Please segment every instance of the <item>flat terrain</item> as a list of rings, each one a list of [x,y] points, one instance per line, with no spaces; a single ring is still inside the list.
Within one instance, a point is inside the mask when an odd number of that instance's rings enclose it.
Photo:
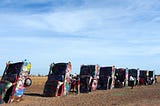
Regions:
[[[47,78],[45,77],[32,77],[33,83],[26,91],[25,94],[20,102],[15,102],[11,104],[3,104],[3,106],[160,106],[160,83],[156,84],[147,86],[137,86],[132,89],[129,87],[110,90],[105,90],[107,91],[102,90],[98,90],[87,94],[82,93],[78,95],[73,94],[67,95],[69,96],[57,97],[42,97],[43,90],[44,86],[44,84]],[[158,80],[159,82],[160,82],[160,80]]]

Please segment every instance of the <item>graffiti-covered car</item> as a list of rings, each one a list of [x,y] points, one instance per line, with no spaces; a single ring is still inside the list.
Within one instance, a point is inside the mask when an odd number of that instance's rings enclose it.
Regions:
[[[8,103],[10,103],[14,101],[19,101],[22,97],[27,86],[28,88],[31,85],[32,81],[29,77],[31,67],[31,63],[26,60],[25,61],[13,63],[9,62],[6,63],[6,67],[4,71],[3,75],[0,82],[0,104],[5,103],[3,102]]]
[[[99,78],[98,82],[98,86],[97,89],[99,90],[103,90],[112,89],[114,86],[114,78],[115,70],[115,66],[109,66],[107,67],[100,67]]]
[[[114,87],[117,88],[121,88],[125,86],[126,82],[126,69],[122,68],[117,68],[119,69],[115,69],[115,83]]]
[[[139,85],[146,85],[147,81],[147,70],[140,70],[139,73]]]
[[[154,71],[142,70],[140,70],[139,75],[139,84],[142,85],[149,85],[153,84],[154,80]]]
[[[97,89],[98,78],[99,76],[98,77],[99,73],[99,66],[97,65],[82,65],[80,69],[80,92],[83,93],[87,93],[92,91],[93,89],[93,91]]]
[[[67,62],[69,63],[52,63],[50,66],[48,77],[48,78],[45,84],[43,92],[43,96],[48,97],[54,97],[58,96],[67,95],[69,91],[70,74],[71,70],[71,62]]]
[[[137,85],[138,85],[139,81],[139,69],[127,69],[128,73],[128,86],[132,86],[132,84],[130,79],[131,75],[134,79],[134,86]]]
[[[148,76],[149,80],[148,84],[151,85],[154,83],[155,75],[154,76],[154,71],[148,71]]]

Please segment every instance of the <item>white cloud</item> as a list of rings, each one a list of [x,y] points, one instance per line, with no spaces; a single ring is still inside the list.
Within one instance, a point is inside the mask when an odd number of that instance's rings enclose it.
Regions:
[[[0,14],[0,42],[4,45],[0,45],[0,49],[1,61],[2,65],[6,60],[19,60],[23,58],[28,58],[33,61],[35,71],[36,69],[43,70],[48,67],[51,61],[66,61],[71,60],[75,66],[74,70],[78,70],[80,65],[84,63],[98,63],[102,64],[104,63],[109,64],[126,65],[137,64],[136,60],[138,60],[139,64],[143,61],[148,61],[148,65],[152,62],[155,63],[153,59],[159,54],[160,43],[159,30],[159,11],[157,11],[159,3],[151,1],[141,2],[143,1],[137,0],[135,3],[131,0],[128,1],[123,4],[122,0],[121,1],[122,3],[110,0],[110,2],[104,1],[104,3],[96,2],[92,4],[92,1],[89,1],[85,3],[78,8],[72,7],[57,8],[55,11],[48,11],[45,13],[37,13],[33,14],[25,13],[12,13]],[[122,62],[118,60],[125,60]],[[105,5],[111,5],[108,7]],[[37,66],[41,66],[41,69]],[[145,57],[150,57],[149,59]],[[44,2],[43,0],[40,2]],[[155,64],[159,64],[158,62]]]

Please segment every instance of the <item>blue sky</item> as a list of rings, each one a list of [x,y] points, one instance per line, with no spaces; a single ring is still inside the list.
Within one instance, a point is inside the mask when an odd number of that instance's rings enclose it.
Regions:
[[[6,61],[10,60],[14,62],[28,59],[32,64],[31,74],[48,74],[49,64],[53,62],[65,62],[72,61],[72,73],[76,72],[79,73],[81,64],[98,64],[101,66],[106,66],[115,65],[117,68],[122,67],[146,69],[151,70],[155,70],[156,74],[160,74],[160,30],[160,4],[159,0],[90,0],[22,0],[0,0],[0,43],[1,41],[0,50],[0,74],[2,74],[4,70]]]

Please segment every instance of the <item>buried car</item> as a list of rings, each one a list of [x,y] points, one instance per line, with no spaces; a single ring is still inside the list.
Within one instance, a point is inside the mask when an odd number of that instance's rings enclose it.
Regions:
[[[147,70],[140,70],[139,73],[139,85],[146,85],[147,81]]]
[[[97,89],[98,79],[99,75],[98,77],[99,73],[99,66],[97,65],[82,65],[80,69],[80,93],[87,93],[92,91],[93,89],[93,91]]]
[[[52,63],[50,66],[48,77],[48,78],[45,84],[43,92],[43,96],[48,97],[54,97],[58,96],[67,95],[69,91],[70,74],[71,70],[71,62],[67,62],[69,63]]]
[[[116,88],[120,88],[125,87],[126,82],[125,84],[126,80],[126,69],[122,68],[117,68],[119,69],[115,69],[115,83],[114,87]]]
[[[114,88],[114,78],[115,70],[115,66],[111,66],[107,67],[100,67],[99,78],[97,89],[100,90],[105,90]]]
[[[25,61],[13,63],[10,62],[6,63],[6,67],[4,71],[3,75],[0,82],[0,104],[5,103],[3,102],[8,103],[10,103],[14,101],[18,101],[21,100],[21,99],[26,88],[27,87],[29,87],[31,85],[32,81],[29,77],[31,67],[31,63],[26,60]]]
[[[139,81],[139,69],[127,69],[128,77],[128,86],[132,86],[130,78],[131,75],[134,79],[134,86],[137,85],[138,85]]]
[[[142,85],[152,85],[154,82],[154,71],[142,70],[140,70],[139,74],[140,72],[139,77],[139,84]]]

